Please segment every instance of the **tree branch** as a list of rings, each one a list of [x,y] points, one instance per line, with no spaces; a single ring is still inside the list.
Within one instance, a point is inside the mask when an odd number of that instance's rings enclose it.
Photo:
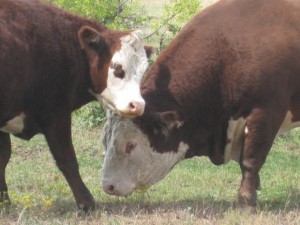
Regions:
[[[165,20],[163,24],[161,25],[151,33],[148,35],[144,37],[142,37],[146,39],[151,37],[156,34],[158,30],[159,30],[163,27],[172,19],[177,15],[180,13],[175,13],[177,14],[174,14]]]

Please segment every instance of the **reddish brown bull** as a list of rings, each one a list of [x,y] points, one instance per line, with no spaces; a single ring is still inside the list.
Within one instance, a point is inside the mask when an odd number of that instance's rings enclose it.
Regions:
[[[11,146],[9,133],[28,140],[37,133],[41,133],[45,135],[47,142],[59,168],[66,178],[71,188],[79,208],[85,209],[94,208],[94,199],[82,181],[78,170],[78,166],[71,139],[71,112],[92,100],[97,100],[122,115],[132,117],[143,114],[144,102],[140,95],[139,83],[148,65],[146,54],[139,32],[135,31],[117,31],[108,29],[99,23],[67,12],[52,5],[43,3],[36,0],[0,0],[0,158],[0,202],[9,201],[5,176],[5,169],[11,154]]]
[[[197,156],[208,156],[215,165],[223,164],[234,158],[241,166],[242,178],[238,197],[240,205],[252,210],[256,207],[256,190],[260,185],[259,172],[265,161],[276,134],[300,125],[300,0],[222,0],[203,11],[196,16],[184,27],[180,33],[160,55],[147,74],[142,84],[142,95],[146,102],[146,108],[143,116],[132,120],[120,118],[110,113],[105,130],[103,142],[107,150],[103,172],[103,188],[107,193],[124,196],[128,195],[137,188],[153,184],[161,179],[182,159]]]

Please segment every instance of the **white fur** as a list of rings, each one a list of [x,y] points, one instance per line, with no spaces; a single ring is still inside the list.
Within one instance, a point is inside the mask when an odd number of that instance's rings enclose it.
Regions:
[[[24,128],[24,120],[26,116],[24,113],[21,113],[21,114],[8,121],[5,126],[0,128],[0,131],[7,133],[17,134],[22,132]]]
[[[140,35],[140,31],[136,31],[131,33],[131,34],[121,38],[121,46],[120,50],[113,55],[111,63],[120,64],[125,73],[125,77],[122,79],[115,77],[114,73],[114,69],[110,68],[108,72],[107,87],[103,92],[99,94],[95,94],[96,98],[101,102],[108,106],[112,109],[116,109],[117,111],[127,113],[128,108],[130,102],[140,102],[144,105],[144,101],[140,93],[140,83],[148,66],[148,61]]]
[[[231,159],[236,161],[238,162],[239,161],[240,153],[242,149],[243,141],[243,135],[247,135],[249,131],[247,126],[246,125],[246,120],[243,118],[239,118],[238,120],[234,120],[231,118],[229,122],[229,125],[227,131],[227,139],[230,140],[225,147],[224,162],[225,163],[229,162]],[[294,122],[292,121],[292,117],[293,117],[290,111],[288,111],[283,122],[282,123],[277,135],[278,136],[285,132],[286,132],[292,129],[300,126],[300,122]]]
[[[126,196],[133,192],[137,188],[154,184],[165,177],[175,164],[176,164],[184,158],[189,146],[183,142],[180,142],[177,151],[162,153],[156,152],[150,145],[148,137],[138,129],[132,121],[127,119],[122,119],[115,115],[110,114],[108,117],[108,122],[105,127],[103,139],[104,146],[107,150],[103,167],[102,178],[103,187],[110,185],[115,187],[115,195]],[[136,148],[128,155],[124,154],[125,145],[129,141],[137,143]]]
[[[228,163],[231,159],[236,161],[239,162],[240,154],[242,148],[243,142],[243,136],[247,134],[248,133],[248,129],[246,126],[246,121],[244,118],[240,118],[236,120],[233,120],[232,117],[229,121],[227,132],[227,138],[228,142],[225,147],[224,159],[224,163]]]

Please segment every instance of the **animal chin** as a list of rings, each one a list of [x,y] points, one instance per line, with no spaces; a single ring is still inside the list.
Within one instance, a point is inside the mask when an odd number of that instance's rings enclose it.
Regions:
[[[147,191],[150,187],[151,186],[147,184],[143,184],[145,185],[142,185],[134,189],[134,191],[139,193],[143,193],[147,192]]]
[[[136,115],[134,114],[125,113],[120,111],[117,111],[118,115],[125,118],[132,119],[136,117]]]
[[[109,109],[115,111],[116,109],[115,103],[114,105],[111,101],[110,101],[104,98],[102,98],[101,101],[102,104],[104,105]]]

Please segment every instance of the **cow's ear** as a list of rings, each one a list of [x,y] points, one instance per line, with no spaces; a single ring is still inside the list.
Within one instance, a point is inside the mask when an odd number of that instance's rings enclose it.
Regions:
[[[174,111],[165,111],[167,112],[162,112],[157,114],[159,122],[159,124],[158,126],[154,128],[154,133],[156,136],[161,135],[167,137],[170,132],[181,127],[183,125],[183,121],[180,117],[178,113]]]
[[[162,123],[166,126],[168,130],[170,130],[181,127],[183,124],[183,122],[179,115],[176,111],[168,111],[160,113],[160,119],[161,123]]]
[[[91,27],[87,26],[82,26],[78,33],[78,36],[81,48],[84,49],[90,49],[95,51],[99,53],[100,52],[106,47],[106,45],[105,38],[96,30]]]
[[[148,59],[152,56],[151,55],[155,53],[157,49],[152,46],[145,45],[144,47],[146,54],[146,55]]]

